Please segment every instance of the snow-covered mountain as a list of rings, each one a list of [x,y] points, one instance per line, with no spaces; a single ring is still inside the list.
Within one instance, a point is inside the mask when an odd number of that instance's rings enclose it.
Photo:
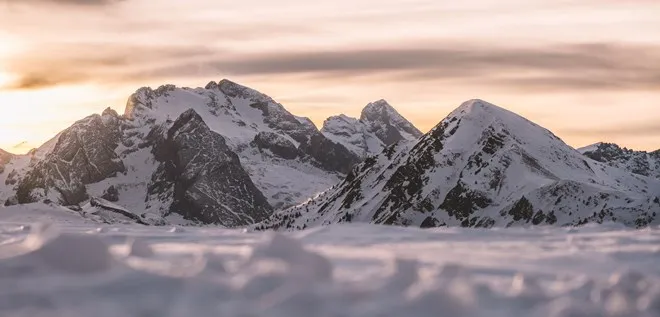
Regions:
[[[1,149],[0,150],[0,172],[1,174],[4,170],[5,165],[11,161],[13,156],[13,155]]]
[[[277,213],[254,228],[300,229],[313,226],[344,222],[364,222],[410,226],[431,227],[449,225],[471,227],[483,227],[525,225],[576,225],[592,222],[612,221],[641,226],[660,221],[660,181],[591,160],[569,146],[549,131],[513,113],[481,100],[471,100],[463,104],[416,143],[396,143],[377,156],[368,158],[353,169],[343,182],[306,203]]]
[[[372,155],[378,154],[386,147],[401,141],[408,141],[413,142],[424,134],[418,130],[415,126],[402,116],[390,105],[384,100],[379,100],[368,104],[362,111],[360,119],[352,118],[342,114],[328,118],[324,123],[321,131],[326,137],[335,142],[342,144],[351,151],[362,158]]]
[[[178,88],[172,85],[161,86],[157,89],[141,88],[130,97],[123,116],[109,109],[98,115],[92,115],[77,122],[40,148],[24,156],[0,156],[2,197],[7,205],[48,200],[65,205],[80,205],[94,197],[102,197],[155,223],[162,223],[162,216],[173,222],[182,221],[180,216],[198,222],[237,226],[261,221],[275,209],[297,204],[337,183],[362,159],[344,147],[326,138],[309,119],[294,116],[281,105],[266,95],[227,80],[209,83],[205,88]]]
[[[633,173],[660,179],[660,150],[652,152],[641,151],[637,151],[621,147],[615,144],[609,143],[597,143],[577,150],[594,160],[608,164],[612,166],[627,170]]]

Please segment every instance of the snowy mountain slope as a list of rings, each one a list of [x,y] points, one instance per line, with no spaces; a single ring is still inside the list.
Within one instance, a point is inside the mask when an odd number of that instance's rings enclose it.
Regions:
[[[0,172],[1,174],[4,170],[4,166],[12,160],[13,156],[12,154],[0,149]]]
[[[244,167],[248,171],[256,186],[263,192],[273,207],[288,206],[297,203],[312,195],[329,187],[341,179],[359,159],[342,145],[331,142],[318,131],[309,119],[296,117],[266,95],[227,80],[223,80],[219,83],[210,82],[205,88],[177,88],[173,86],[164,86],[154,90],[143,88],[130,98],[125,115],[126,117],[135,119],[137,126],[151,126],[166,123],[176,117],[189,108],[196,111],[211,130],[223,136],[231,150],[238,154]],[[301,183],[301,180],[310,180],[308,184]],[[143,130],[141,134],[149,133]]]
[[[323,127],[321,131],[327,138],[335,142],[343,144],[345,147],[362,158],[380,153],[383,149],[385,145],[375,134],[369,131],[368,125],[358,119],[349,117],[345,115],[339,115],[330,117],[324,121]]]
[[[25,156],[8,158],[6,165],[8,171],[0,172],[0,178],[7,181],[2,190],[3,201],[6,205],[31,203],[45,200],[67,205],[80,205],[94,197],[102,197],[155,223],[163,222],[162,216],[178,221],[182,215],[190,222],[213,223],[229,226],[245,225],[263,220],[273,209],[295,205],[339,182],[360,158],[340,144],[331,141],[318,131],[309,119],[294,116],[268,96],[225,79],[219,83],[211,82],[204,88],[178,88],[170,84],[155,89],[141,87],[129,99],[123,116],[109,109],[98,115],[92,115],[77,122],[38,149]]]
[[[31,157],[27,155],[11,155],[10,160],[5,159],[6,163],[0,169],[0,205],[5,204],[16,204],[15,189],[17,183],[20,177],[26,173],[30,165]]]
[[[363,158],[372,155],[379,154],[385,147],[401,141],[414,141],[423,134],[411,123],[399,114],[393,107],[383,100],[380,100],[369,104],[363,109],[360,119],[352,118],[345,115],[333,116],[325,120],[321,131],[326,137],[335,142],[340,143],[357,155]]]
[[[429,227],[441,226],[490,227],[535,224],[576,225],[588,222],[616,221],[639,226],[660,221],[660,182],[588,159],[562,141],[549,131],[515,114],[481,100],[472,100],[463,104],[415,144],[395,144],[376,156],[356,166],[343,182],[307,203],[277,213],[256,228],[278,228],[295,229],[341,222],[362,222]]]
[[[18,173],[14,170],[21,170],[26,166],[29,161],[28,156],[12,155],[12,154],[0,149],[0,203],[4,202],[13,195],[14,187],[16,182],[15,178]]]
[[[608,143],[598,143],[593,145],[578,149],[582,153],[592,159],[616,167],[627,170],[633,173],[660,179],[660,150],[654,152],[636,151],[630,149],[622,148],[616,144]]]

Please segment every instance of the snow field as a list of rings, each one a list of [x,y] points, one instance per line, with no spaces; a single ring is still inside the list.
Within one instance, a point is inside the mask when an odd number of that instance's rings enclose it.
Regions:
[[[252,232],[211,228],[163,228],[135,226],[98,226],[80,222],[62,225],[1,223],[0,231],[0,315],[9,317],[26,316],[179,316],[183,317],[206,316],[347,316],[490,316],[589,316],[660,316],[660,228],[632,230],[610,225],[575,228],[551,228],[482,230],[453,228],[427,230],[367,225],[332,226],[288,234]]]

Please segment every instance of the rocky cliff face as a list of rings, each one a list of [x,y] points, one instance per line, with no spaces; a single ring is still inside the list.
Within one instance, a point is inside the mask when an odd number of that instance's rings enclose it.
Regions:
[[[121,119],[113,110],[107,110],[101,115],[93,115],[79,121],[61,133],[55,145],[46,157],[35,164],[18,183],[16,189],[16,198],[18,203],[28,203],[48,199],[67,205],[77,204],[87,199],[88,195],[85,186],[114,176],[125,171],[124,164],[114,151],[120,143],[121,135],[120,123]]]
[[[622,148],[616,144],[608,143],[598,143],[578,150],[591,159],[616,167],[627,170],[635,174],[652,177],[660,179],[660,150],[654,152],[636,151],[630,149]]]
[[[405,140],[412,141],[424,135],[415,126],[402,116],[388,103],[384,100],[379,100],[367,105],[363,110],[361,114],[360,120],[369,126],[369,130],[373,133],[387,146]]]
[[[313,226],[344,222],[367,222],[382,224],[428,227],[445,226],[484,227],[526,225],[578,225],[590,222],[616,221],[637,227],[658,222],[657,214],[660,210],[660,183],[656,180],[637,175],[588,159],[567,145],[549,131],[517,115],[481,100],[472,100],[465,103],[414,144],[394,144],[377,156],[366,160],[355,167],[342,183],[308,203],[277,213],[256,228],[278,228],[297,229]]]
[[[210,130],[201,117],[193,110],[189,110],[180,115],[163,135],[153,135],[149,137],[154,141],[153,152],[156,160],[160,163],[148,188],[148,195],[160,201],[171,201],[168,212],[174,212],[182,215],[187,219],[195,220],[205,223],[214,223],[232,227],[253,223],[263,220],[272,212],[272,208],[264,196],[256,187],[240,163],[239,157],[230,150],[222,136]],[[154,134],[161,130],[156,129]]]

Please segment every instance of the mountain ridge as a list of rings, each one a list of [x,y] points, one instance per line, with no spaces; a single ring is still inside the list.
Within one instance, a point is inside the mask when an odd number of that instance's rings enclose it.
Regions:
[[[509,111],[478,99],[466,101],[414,144],[395,144],[376,157],[369,158],[354,168],[344,181],[310,202],[276,213],[255,229],[300,229],[312,226],[355,221],[382,224],[429,227],[444,226],[485,227],[522,225],[579,225],[589,222],[619,221],[628,225],[639,226],[658,222],[657,214],[660,210],[660,181],[646,178],[591,160],[566,144],[550,131]]]
[[[660,187],[657,180],[631,172],[629,167],[592,159],[569,146],[550,131],[512,112],[478,99],[466,101],[425,135],[384,100],[377,100],[364,107],[359,119],[341,115],[329,117],[320,130],[307,118],[294,115],[272,98],[249,87],[225,79],[195,88],[164,85],[156,88],[142,87],[129,97],[122,115],[111,109],[81,119],[27,155],[12,155],[0,150],[0,199],[7,205],[41,202],[68,206],[72,210],[107,221],[133,221],[143,224],[215,224],[228,227],[239,227],[259,223],[255,228],[293,228],[353,221],[409,226],[431,227],[447,225],[478,227],[525,225],[579,225],[589,222],[616,221],[635,226],[657,223],[656,211],[660,206]],[[659,152],[643,153],[652,156]]]
[[[157,88],[141,87],[128,98],[123,116],[110,108],[80,120],[37,149],[6,164],[12,170],[0,173],[0,179],[5,181],[0,197],[7,205],[40,201],[57,202],[64,205],[80,205],[94,197],[107,197],[123,208],[137,212],[149,223],[163,223],[163,217],[182,223],[196,222],[238,226],[261,220],[275,208],[294,204],[337,183],[361,159],[341,145],[324,137],[308,118],[295,116],[267,95],[228,80],[208,83],[204,88],[192,88],[163,85]],[[183,127],[192,138],[171,132]],[[224,181],[225,174],[232,179]]]

